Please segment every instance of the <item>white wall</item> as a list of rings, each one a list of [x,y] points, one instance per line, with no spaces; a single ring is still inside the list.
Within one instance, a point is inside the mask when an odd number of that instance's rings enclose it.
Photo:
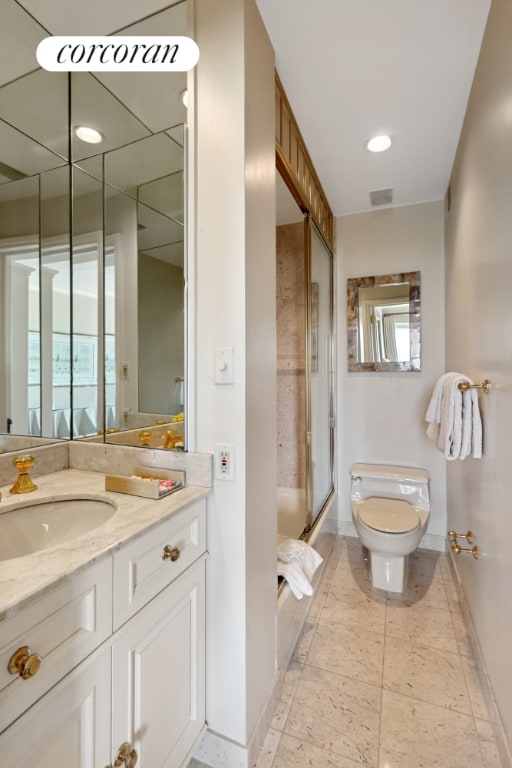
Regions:
[[[443,549],[446,532],[445,459],[426,436],[424,416],[436,378],[444,372],[444,301],[443,204],[438,201],[404,207],[379,210],[337,218],[337,309],[338,399],[337,408],[339,513],[341,531],[351,531],[349,469],[353,462],[385,463],[423,467],[431,474],[431,516],[427,534],[421,546]],[[346,308],[346,279],[350,278],[417,270],[421,271],[421,310],[422,372],[382,373],[347,373]]]
[[[192,450],[213,452],[218,441],[234,445],[235,476],[233,482],[217,481],[208,503],[207,618],[207,717],[209,730],[245,746],[252,736],[275,678],[276,542],[276,477],[275,212],[274,55],[253,0],[197,0],[195,4],[195,37],[201,53],[196,73],[195,197],[196,205],[193,305],[195,392],[194,399]],[[234,384],[214,384],[214,348],[229,347],[234,349]]]
[[[487,377],[494,384],[489,394],[481,396],[484,442],[482,459],[450,463],[447,473],[449,526],[462,533],[471,528],[480,552],[480,560],[459,556],[455,561],[508,738],[512,745],[512,679],[510,587],[512,583],[512,524],[511,505],[512,429],[512,304],[510,296],[512,284],[512,153],[510,148],[512,91],[512,47],[509,42],[512,25],[512,3],[508,0],[493,0],[451,180],[451,209],[446,215],[446,241],[447,363],[451,368],[463,371],[479,382]]]

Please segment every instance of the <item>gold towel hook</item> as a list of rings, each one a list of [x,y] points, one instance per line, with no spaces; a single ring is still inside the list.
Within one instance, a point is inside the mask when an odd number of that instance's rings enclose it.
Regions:
[[[463,392],[473,388],[482,389],[485,394],[488,394],[490,389],[491,383],[489,380],[485,379],[481,384],[471,384],[466,381],[460,381],[458,384],[458,389]]]
[[[470,547],[462,547],[457,543],[457,538],[464,538],[469,544],[473,544],[473,535],[470,529],[466,534],[461,534],[451,530],[447,534],[451,542],[451,551],[456,555],[463,553],[471,553],[475,559],[478,559],[478,549],[477,545]]]

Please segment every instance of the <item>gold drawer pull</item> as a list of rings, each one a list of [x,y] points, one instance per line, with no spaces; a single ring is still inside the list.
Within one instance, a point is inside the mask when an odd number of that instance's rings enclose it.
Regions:
[[[19,674],[20,677],[25,680],[37,674],[40,668],[42,659],[40,655],[36,653],[31,653],[29,646],[23,646],[18,649],[11,657],[8,663],[8,669],[9,673],[14,675]]]
[[[137,762],[138,758],[136,750],[132,748],[128,742],[124,742],[119,749],[114,763],[114,767],[120,766],[124,764],[128,768],[134,768]]]
[[[165,545],[162,556],[162,560],[170,560],[174,562],[178,560],[180,556],[180,550],[176,547],[172,547],[169,545]]]

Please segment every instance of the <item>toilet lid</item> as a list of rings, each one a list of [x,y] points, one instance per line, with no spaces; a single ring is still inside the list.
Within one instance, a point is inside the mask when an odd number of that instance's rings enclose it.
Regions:
[[[359,517],[365,524],[374,529],[385,532],[392,533],[403,533],[415,529],[420,522],[419,512],[408,502],[403,500],[390,499],[378,497],[371,497],[364,500],[361,504],[359,510]]]

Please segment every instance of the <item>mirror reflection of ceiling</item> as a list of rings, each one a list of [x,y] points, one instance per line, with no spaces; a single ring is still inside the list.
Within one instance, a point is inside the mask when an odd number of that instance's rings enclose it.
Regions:
[[[2,0],[2,23],[0,34],[0,147],[8,147],[8,158],[0,151],[0,183],[40,172],[65,164],[68,152],[67,126],[63,116],[67,114],[68,85],[66,73],[47,72],[38,67],[35,55],[38,42],[50,34],[63,34],[67,17],[73,16],[73,23],[77,25],[77,4],[55,2],[41,7],[41,2],[26,2],[22,3],[34,18],[29,17],[15,0]],[[73,95],[71,107],[74,126],[85,124],[100,131],[105,138],[101,145],[87,144],[73,137],[72,160],[77,161],[130,143],[184,122],[187,114],[179,96],[186,87],[186,73],[173,73],[172,79],[165,73],[131,73],[129,78],[123,73],[73,73]],[[115,4],[116,28],[109,29],[108,4],[98,2],[96,7],[108,16],[89,33],[99,34],[114,33],[145,35],[159,34],[162,28],[172,28],[174,34],[187,35],[187,8],[184,2],[174,4],[145,1],[143,9],[138,3]],[[89,2],[84,8],[90,23],[91,15]],[[75,28],[74,33],[87,34],[87,28]],[[134,25],[133,19],[141,16],[148,17]],[[147,16],[163,7],[167,8],[157,15]],[[131,187],[140,183],[136,177],[131,180]],[[73,33],[68,24],[67,33]],[[160,98],[153,98],[156,91]]]

